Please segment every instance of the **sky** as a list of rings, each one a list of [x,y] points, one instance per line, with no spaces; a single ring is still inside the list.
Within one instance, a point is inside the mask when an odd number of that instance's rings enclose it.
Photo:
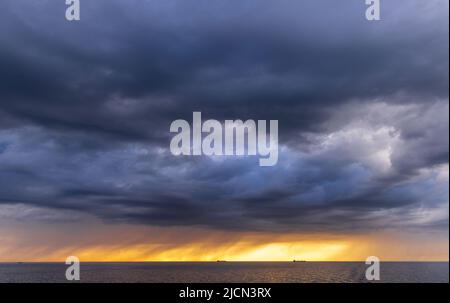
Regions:
[[[81,21],[68,22],[65,18],[65,1],[2,0],[0,4],[0,261],[60,261],[73,254],[83,261],[268,260],[363,260],[372,254],[384,260],[449,260],[449,95],[448,0],[407,0],[381,1],[381,21],[366,21],[364,0],[293,0],[109,0],[81,1]],[[273,167],[260,167],[256,156],[173,156],[170,151],[170,123],[178,119],[192,120],[192,112],[201,111],[203,119],[279,120],[279,162]]]

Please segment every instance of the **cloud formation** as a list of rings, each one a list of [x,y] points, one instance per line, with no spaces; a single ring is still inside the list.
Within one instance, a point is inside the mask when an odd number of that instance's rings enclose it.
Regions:
[[[36,209],[51,210],[49,216],[37,216],[47,220],[73,218],[82,214],[93,215],[109,222],[122,222],[164,226],[202,226],[224,230],[356,232],[385,228],[448,230],[448,110],[448,8],[448,1],[391,1],[383,3],[382,22],[367,22],[364,18],[364,1],[347,1],[337,5],[332,1],[246,1],[119,1],[84,1],[81,22],[65,22],[63,2],[41,1],[30,5],[29,0],[3,1],[0,13],[0,202],[0,217],[17,217],[17,212],[42,213]],[[191,119],[193,111],[201,111],[205,119],[278,119],[280,131],[279,163],[274,167],[261,168],[256,157],[174,157],[169,150],[169,124],[176,119]]]

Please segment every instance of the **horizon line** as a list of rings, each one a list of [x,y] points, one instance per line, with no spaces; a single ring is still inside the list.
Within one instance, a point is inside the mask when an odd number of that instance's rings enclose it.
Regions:
[[[364,262],[367,260],[314,260],[310,261],[306,260],[288,260],[284,261],[280,260],[218,260],[214,261],[190,260],[171,260],[163,261],[159,260],[117,261],[81,261],[80,259],[80,263],[241,263],[245,262],[262,263],[321,263],[328,262],[326,263],[359,262]],[[393,263],[394,262],[414,262],[441,263],[445,262],[450,263],[449,259],[445,260],[381,260],[380,259],[380,263],[387,262]],[[1,261],[0,259],[0,264],[11,264],[24,263],[64,263],[66,260],[42,261]]]

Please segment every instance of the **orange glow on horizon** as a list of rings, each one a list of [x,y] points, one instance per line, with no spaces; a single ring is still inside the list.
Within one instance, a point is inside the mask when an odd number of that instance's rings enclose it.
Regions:
[[[28,261],[59,261],[63,260],[70,255],[75,255],[79,257],[81,261],[87,262],[102,261],[108,262],[119,261],[129,262],[148,261],[214,261],[218,260],[237,261],[288,261],[297,260],[320,261],[331,261],[341,259],[344,255],[348,255],[348,245],[344,243],[332,242],[317,243],[313,242],[303,242],[299,243],[272,243],[255,245],[240,243],[224,246],[201,244],[194,243],[186,246],[163,249],[159,246],[142,244],[125,247],[119,247],[97,246],[85,248],[64,248],[42,257],[33,258]]]
[[[56,261],[64,261],[67,256],[76,255],[83,262],[140,262],[163,261],[169,262],[184,261],[214,261],[218,260],[237,261],[290,261],[295,260],[318,261],[363,261],[370,254],[368,244],[343,241],[305,241],[301,242],[288,242],[257,244],[239,243],[224,245],[201,243],[194,243],[177,247],[167,248],[156,245],[139,244],[127,246],[107,246],[103,245],[83,248],[67,247],[48,254],[42,254],[38,251],[43,252],[43,248],[36,250],[36,254],[32,257],[26,257],[26,261],[47,262]],[[435,258],[426,256],[422,258],[415,258],[412,260],[445,261],[445,258]],[[390,257],[390,261],[403,260],[402,258]]]
[[[86,224],[76,230],[71,229],[69,224],[65,229],[56,229],[49,226],[24,226],[20,228],[16,226],[10,226],[0,229],[0,262],[60,262],[72,255],[76,256],[83,262],[121,262],[158,261],[214,261],[218,260],[237,261],[290,261],[294,260],[319,261],[362,261],[373,255],[385,261],[448,261],[448,234],[437,234],[433,237],[389,232],[363,235],[352,235],[273,233],[247,233],[214,231],[205,229],[183,228],[165,228],[125,225],[112,225],[95,222],[91,225]]]

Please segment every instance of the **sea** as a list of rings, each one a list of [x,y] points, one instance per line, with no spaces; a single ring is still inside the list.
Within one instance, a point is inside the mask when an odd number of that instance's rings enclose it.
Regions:
[[[228,283],[232,282],[241,283],[339,283],[363,283],[368,282],[365,277],[365,273],[368,266],[363,262],[155,262],[97,263],[81,262],[80,267],[80,283]],[[381,262],[380,267],[380,282],[393,283],[449,283],[449,262]],[[63,263],[0,263],[0,283],[37,283],[68,282],[65,274],[68,266]]]

